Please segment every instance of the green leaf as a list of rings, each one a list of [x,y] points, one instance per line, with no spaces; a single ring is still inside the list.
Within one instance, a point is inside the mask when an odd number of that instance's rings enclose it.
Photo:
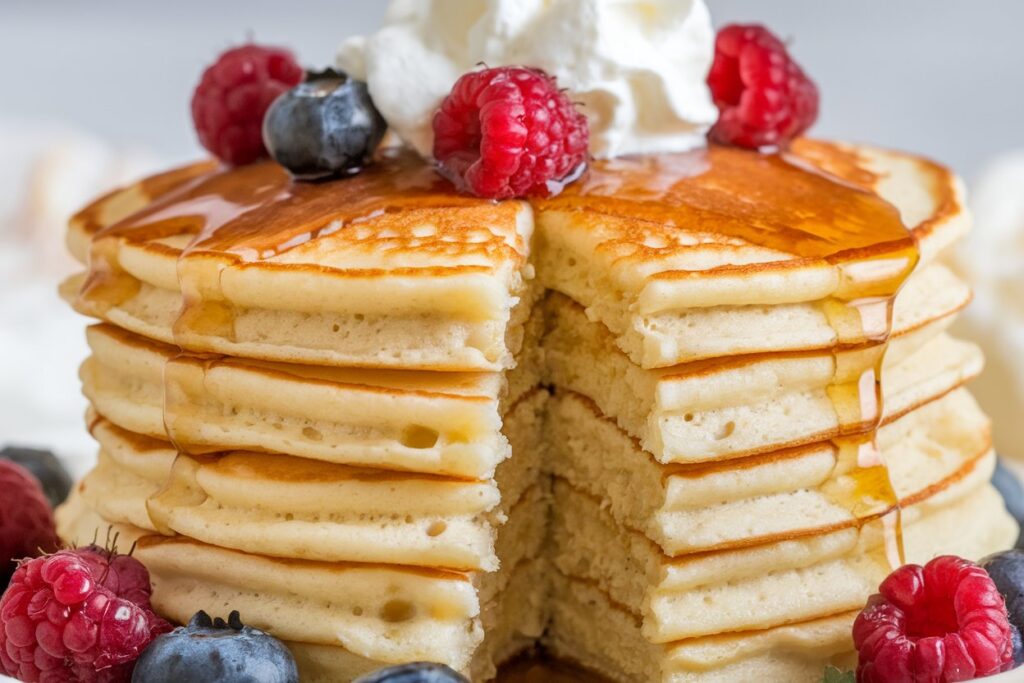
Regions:
[[[821,683],[855,683],[855,677],[854,672],[850,671],[846,672],[841,671],[833,666],[827,666]]]

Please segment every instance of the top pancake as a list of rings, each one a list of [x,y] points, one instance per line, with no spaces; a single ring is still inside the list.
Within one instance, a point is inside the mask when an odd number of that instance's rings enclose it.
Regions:
[[[87,277],[73,278],[63,290],[81,312],[189,350],[291,362],[357,366],[487,370],[509,367],[519,344],[517,302],[534,298],[531,262],[538,265],[542,284],[573,297],[617,335],[619,346],[643,367],[659,367],[698,358],[767,351],[821,348],[847,341],[820,316],[823,301],[893,294],[917,260],[930,261],[967,229],[959,182],[945,169],[916,157],[832,143],[801,141],[784,157],[718,147],[687,154],[596,162],[585,177],[554,199],[495,203],[457,195],[426,165],[394,151],[355,177],[315,184],[292,182],[284,171],[268,161],[230,170],[198,163],[103,197],[73,218],[69,240],[72,252],[90,267]],[[764,335],[783,320],[786,335]],[[700,328],[700,340],[689,340],[686,328]],[[535,222],[540,237],[530,247]]]

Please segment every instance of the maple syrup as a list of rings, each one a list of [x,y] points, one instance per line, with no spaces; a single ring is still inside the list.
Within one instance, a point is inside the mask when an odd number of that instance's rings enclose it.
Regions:
[[[881,518],[886,526],[890,563],[902,563],[898,500],[874,439],[882,416],[881,373],[892,322],[893,300],[919,258],[915,241],[896,208],[869,189],[875,179],[851,153],[824,143],[798,141],[790,153],[771,155],[718,146],[685,154],[659,155],[594,162],[581,178],[555,197],[533,201],[535,210],[579,211],[616,217],[622,226],[617,243],[634,257],[656,257],[679,246],[678,229],[709,236],[709,241],[753,245],[777,251],[786,266],[819,264],[833,267],[838,276],[834,292],[821,306],[836,336],[836,373],[828,392],[845,432],[835,439],[838,464],[825,492],[862,522]],[[391,150],[357,176],[315,183],[294,181],[282,167],[268,161],[230,169],[208,165],[161,176],[140,186],[152,203],[110,226],[95,225],[88,274],[79,297],[85,308],[101,315],[135,296],[140,283],[117,262],[120,243],[150,243],[188,236],[176,268],[184,304],[174,324],[175,340],[190,333],[233,339],[236,312],[221,287],[220,272],[228,265],[259,262],[370,219],[412,208],[464,208],[486,205],[489,201],[459,195],[429,166],[411,154]],[[99,221],[85,213],[78,218]]]

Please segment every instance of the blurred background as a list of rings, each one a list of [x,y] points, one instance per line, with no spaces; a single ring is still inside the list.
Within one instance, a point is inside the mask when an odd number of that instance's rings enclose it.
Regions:
[[[67,215],[92,195],[157,168],[200,156],[189,116],[189,98],[201,71],[221,50],[248,39],[292,47],[307,66],[327,65],[342,38],[375,29],[387,3],[367,0],[176,0],[172,2],[125,0],[0,0],[0,367],[0,442],[54,447],[78,475],[87,465],[93,450],[83,428],[76,368],[84,354],[81,320],[56,298],[56,285],[74,266],[63,253],[62,234]],[[1024,24],[1024,3],[1013,0],[908,0],[849,2],[798,0],[707,0],[716,23],[760,21],[791,41],[791,49],[822,88],[823,112],[814,134],[915,150],[951,165],[963,174],[973,192],[979,227],[960,265],[971,274],[980,293],[966,331],[986,345],[993,369],[981,383],[982,400],[996,418],[1001,450],[1024,454],[1024,355],[1024,152],[1024,100],[1021,78],[1024,54],[1018,28]]]

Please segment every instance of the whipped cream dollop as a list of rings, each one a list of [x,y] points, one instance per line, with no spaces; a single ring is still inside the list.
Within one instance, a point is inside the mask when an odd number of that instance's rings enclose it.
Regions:
[[[539,68],[556,77],[560,87],[567,88],[589,118],[591,153],[599,159],[628,154],[684,151],[703,145],[706,131],[718,116],[705,81],[713,54],[714,35],[707,6],[700,0],[393,0],[386,14],[384,27],[372,36],[351,38],[339,48],[338,66],[367,84],[375,103],[392,130],[424,156],[429,158],[433,143],[432,116],[458,77],[484,63],[488,66],[519,65]]]

